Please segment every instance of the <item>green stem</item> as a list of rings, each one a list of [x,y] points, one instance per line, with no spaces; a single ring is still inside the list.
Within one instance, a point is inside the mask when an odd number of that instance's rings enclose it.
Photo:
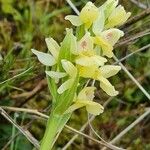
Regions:
[[[62,115],[56,115],[52,114],[48,120],[48,121],[45,133],[43,138],[41,144],[40,150],[51,150],[55,141],[53,140],[57,140],[55,138],[57,134],[57,133],[61,132],[61,131],[66,123],[69,119],[71,115],[72,114]]]
[[[40,150],[51,150],[53,145],[53,141],[57,133],[58,129],[61,119],[61,118],[62,117],[58,116],[51,115],[49,119],[48,118],[47,128],[46,126],[46,131],[42,140]]]

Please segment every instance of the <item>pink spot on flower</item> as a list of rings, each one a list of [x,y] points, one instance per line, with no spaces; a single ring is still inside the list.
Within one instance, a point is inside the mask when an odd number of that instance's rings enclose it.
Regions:
[[[112,32],[111,32],[107,34],[106,38],[108,39],[112,38],[113,35]]]
[[[81,46],[84,50],[86,48],[87,44],[86,40],[85,42],[84,40],[81,44]]]

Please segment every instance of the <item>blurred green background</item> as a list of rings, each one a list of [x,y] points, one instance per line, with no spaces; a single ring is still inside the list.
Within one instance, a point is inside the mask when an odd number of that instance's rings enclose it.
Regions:
[[[32,55],[31,48],[33,48],[46,52],[47,50],[45,42],[45,38],[51,36],[59,42],[63,39],[66,27],[71,27],[70,23],[64,20],[65,15],[70,14],[75,14],[64,0],[0,0],[0,105],[4,106],[23,107],[33,109],[37,109],[47,114],[50,112],[51,98],[50,94],[47,88],[44,71],[44,67],[37,61],[36,57]],[[147,107],[150,107],[150,102],[138,88],[122,70],[119,74],[111,79],[111,81],[119,91],[119,95],[111,100],[111,101],[107,106],[104,113],[96,118],[93,123],[95,130],[107,141],[111,140],[116,135],[135,120],[140,115],[144,112]],[[119,59],[149,44],[150,42],[150,29],[150,14],[146,17],[143,17],[137,22],[123,29],[125,33],[125,37],[123,37],[116,47],[115,53]],[[122,62],[126,67],[134,76],[146,90],[150,94],[150,54],[149,47],[143,51],[135,54]],[[118,144],[129,149],[136,150],[150,150],[150,116],[147,116],[143,121],[136,126],[123,137]],[[0,149],[7,150],[32,150],[33,148],[32,144],[9,123],[0,115]],[[45,120],[38,118],[34,115],[23,113],[7,111],[12,118],[20,125],[28,128],[31,133],[37,140],[41,140],[43,136],[45,128]],[[120,0],[120,4],[124,6],[126,10],[132,12],[132,17],[135,16],[148,9],[150,2],[147,0],[141,0],[140,3],[144,8],[139,7],[139,4],[134,4],[132,0]],[[70,146],[69,150],[94,149],[92,150],[100,149],[100,146],[81,137],[80,137]],[[87,120],[87,115],[84,109],[80,109],[73,114],[71,119],[68,124],[78,130]],[[59,138],[55,146],[55,149],[61,149],[70,139],[74,134],[69,131],[64,129]],[[102,104],[106,102],[109,97],[104,92],[99,89],[96,93],[96,100]],[[84,6],[87,0],[76,1],[73,2],[79,10]],[[119,46],[121,42],[136,36],[141,35],[142,36]],[[95,0],[94,2],[96,6],[100,6],[105,1]],[[88,127],[85,133],[90,133]],[[114,61],[110,59],[110,63],[114,63]]]

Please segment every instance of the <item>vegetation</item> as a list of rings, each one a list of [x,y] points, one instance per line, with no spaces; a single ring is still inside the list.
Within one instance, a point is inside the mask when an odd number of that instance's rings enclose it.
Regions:
[[[59,44],[66,35],[65,28],[73,27],[70,23],[64,19],[66,15],[72,14],[76,15],[67,2],[59,0],[39,0],[35,1],[15,0],[0,0],[0,87],[0,110],[1,114],[0,119],[0,149],[7,150],[15,150],[32,149],[38,146],[38,142],[43,138],[46,126],[46,120],[51,111],[53,95],[49,92],[47,82],[45,76],[45,68],[37,59],[31,50],[33,48],[47,53],[47,47],[45,42],[45,38],[50,37],[54,38]],[[150,127],[148,114],[150,113],[149,109],[150,91],[149,82],[150,84],[150,58],[150,53],[149,49],[150,45],[150,28],[150,15],[149,2],[145,0],[140,2],[121,0],[120,4],[124,6],[127,12],[133,13],[127,23],[118,28],[126,33],[115,46],[114,52],[118,59],[122,59],[122,63],[126,68],[135,78],[140,84],[139,86],[131,77],[124,68],[115,76],[109,79],[120,94],[112,98],[99,88],[99,82],[95,82],[96,89],[95,96],[95,100],[103,106],[105,111],[94,119],[81,133],[80,128],[88,121],[92,120],[93,116],[87,115],[85,108],[76,110],[72,115],[69,121],[63,130],[55,144],[53,149],[65,149],[66,143],[70,141],[74,134],[81,134],[67,149],[99,149],[109,144],[104,141],[109,142],[132,123],[146,112],[146,114],[137,124],[133,123],[133,128],[129,128],[128,132],[121,137],[117,141],[113,141],[112,144],[125,148],[132,149],[150,149],[149,134]],[[71,2],[76,6],[80,11],[87,2],[86,0]],[[102,5],[104,1],[93,1],[96,6]],[[116,63],[116,59],[111,58],[108,62],[112,64]],[[15,128],[15,122],[19,125],[18,127],[22,132]],[[14,123],[10,122],[9,116],[14,119]],[[86,138],[82,133],[90,136]],[[92,137],[92,141],[88,138]],[[83,84],[86,82],[83,79]],[[105,141],[101,140],[102,137]],[[127,55],[132,54],[132,56]]]

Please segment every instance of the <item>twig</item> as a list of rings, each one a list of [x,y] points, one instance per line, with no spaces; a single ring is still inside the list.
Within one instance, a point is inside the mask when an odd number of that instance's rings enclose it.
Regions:
[[[113,145],[107,144],[107,142],[100,141],[93,138],[75,129],[69,126],[65,125],[65,127],[73,132],[83,136],[89,139],[90,140],[91,140],[97,143],[105,146],[113,150],[123,150],[125,149],[119,148]],[[38,110],[29,109],[29,110],[24,108],[23,110],[23,108],[9,107],[5,106],[5,108],[3,105],[3,108],[9,110],[13,111],[17,112],[15,111],[20,111],[30,113],[35,114],[44,118],[47,119],[50,117],[46,115],[37,111]]]
[[[26,97],[27,99],[31,97],[37,93],[43,88],[46,86],[44,85],[48,85],[47,84],[46,80],[42,79],[44,80],[38,81],[40,82],[36,85],[34,89],[28,92],[24,92],[20,94],[13,95],[12,98],[16,99],[17,98],[21,98]]]
[[[42,113],[35,109],[33,109],[21,108],[15,107],[1,106],[1,108],[12,111],[19,112],[24,112],[38,115],[44,118],[48,118],[46,119],[50,118],[46,115]]]
[[[33,138],[31,134],[28,134],[30,133],[26,131],[16,123],[15,122],[5,111],[4,109],[0,107],[0,114],[12,124],[27,138],[38,150],[40,146],[39,145],[38,141],[34,138]]]
[[[123,45],[127,44],[132,41],[147,35],[150,35],[150,29],[148,29],[146,30],[131,36],[124,40],[119,41],[114,47],[114,48],[118,47],[117,48]]]
[[[129,54],[115,62],[114,65],[119,63],[120,62],[121,62],[127,59],[137,53],[149,48],[150,46],[150,44],[147,45]]]
[[[148,115],[150,114],[150,109],[149,109],[139,117],[132,123],[126,128],[121,132],[112,140],[111,141],[110,143],[113,144],[119,141],[121,138],[123,136],[130,130],[134,127],[140,122]]]
[[[15,136],[11,138],[1,150],[6,150],[9,145],[10,145],[12,141],[14,141],[16,137],[17,137],[22,133],[18,131],[15,135]],[[33,120],[31,121],[22,127],[24,130],[27,130],[33,122]]]
[[[129,19],[124,25],[120,26],[120,30],[121,29],[125,28],[133,24],[146,17],[150,15],[150,8],[149,8],[145,10],[139,14]]]
[[[150,107],[148,110],[139,117],[132,123],[121,132],[114,138],[108,143],[115,144],[117,142],[129,131],[140,122],[148,115],[150,114]],[[103,150],[107,149],[105,148],[101,149]]]
[[[22,102],[18,104],[17,103],[17,107],[20,107],[29,101],[32,97],[38,93],[43,89],[46,87],[47,83],[44,79],[40,81],[32,91],[23,93],[15,96],[13,96],[13,98],[17,98],[26,96],[25,100]]]
[[[2,108],[8,110],[18,112],[27,112],[33,114],[34,114],[37,116],[34,118],[28,123],[22,127],[22,128],[26,130],[32,125],[33,121],[40,118],[40,120],[42,115],[42,119],[45,119],[47,117],[48,118],[48,116],[47,116],[46,115],[39,112],[37,111],[39,110],[33,109],[27,109],[23,108],[13,107],[2,106]],[[10,145],[8,144],[12,144],[10,143],[15,140],[15,138],[21,134],[22,133],[18,131],[14,137],[10,139],[2,149],[2,150],[6,150],[6,148]],[[48,107],[41,111],[44,112],[49,109],[49,105]]]
[[[21,132],[18,132],[7,142],[1,150],[6,150],[8,146],[12,143],[17,136],[21,134]]]
[[[62,150],[66,150],[74,141],[78,136],[78,134],[75,134],[68,142],[62,149]],[[83,132],[88,125],[88,120],[80,129],[80,130],[78,131]],[[90,122],[94,120],[95,118],[95,116],[92,116],[90,119],[89,118]]]
[[[125,150],[121,148],[119,148],[115,146],[111,147],[113,146],[108,145],[105,143],[95,139],[89,136],[88,135],[81,132],[67,125],[65,125],[66,128],[75,133],[83,136],[86,138],[88,138],[88,139],[101,145],[104,145],[111,149],[116,150]]]
[[[129,77],[138,87],[148,99],[149,101],[150,99],[150,95],[140,84],[134,77],[126,68],[121,62],[118,63],[124,71]],[[113,56],[114,60],[118,62],[119,61],[117,57],[115,55]]]
[[[129,0],[134,4],[136,5],[140,8],[145,9],[147,8],[147,6],[140,2],[135,0]]]
[[[75,5],[69,0],[66,0],[67,2],[71,7],[78,16],[79,14],[79,12]]]
[[[98,135],[98,134],[94,129],[90,121],[89,114],[88,115],[88,123],[90,127],[90,128],[93,132],[98,138],[112,149],[116,148],[115,149],[117,150],[118,148],[118,147],[115,146],[115,148],[113,144],[112,146],[111,143],[106,142],[102,137]],[[125,149],[120,148],[118,149],[123,150]]]
[[[146,116],[150,114],[150,108],[146,109],[146,112],[144,113],[132,123],[119,134],[112,140],[111,139],[110,143],[113,144],[119,141],[121,138],[123,136],[136,125],[143,120]],[[42,113],[38,112],[36,111],[38,110],[28,109],[30,110],[26,109],[11,107],[4,107],[5,109],[15,111],[20,111],[34,114],[38,115],[46,119],[47,119],[50,117]],[[89,136],[83,133],[82,132],[72,128],[66,125],[65,127],[72,131],[76,133],[84,136],[85,137],[86,137],[91,140],[100,144],[104,145],[104,143],[102,143],[99,141],[95,139],[93,140],[94,139]],[[90,119],[90,122],[96,117],[94,116],[93,115]],[[64,149],[65,148],[61,149],[64,150]],[[111,100],[110,98],[109,101]]]

